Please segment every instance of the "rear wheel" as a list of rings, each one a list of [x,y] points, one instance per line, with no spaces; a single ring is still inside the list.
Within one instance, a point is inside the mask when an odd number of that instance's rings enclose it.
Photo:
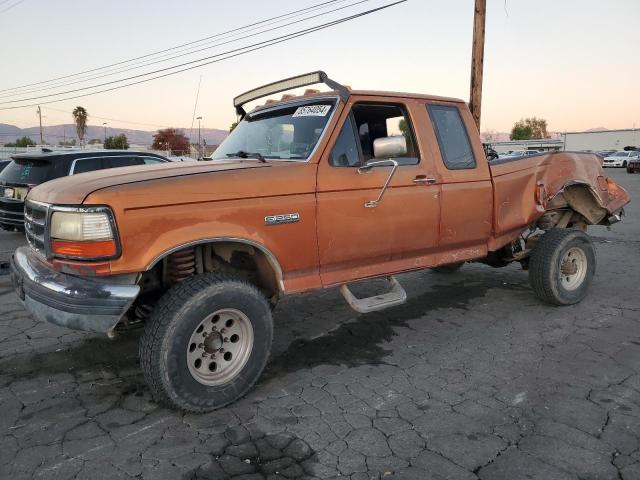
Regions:
[[[542,236],[536,245],[530,257],[529,270],[529,279],[532,287],[537,296],[544,301],[556,305],[568,305],[578,303],[585,297],[595,271],[596,264],[595,251],[591,240],[584,232],[576,230],[551,229]]]
[[[442,265],[432,268],[432,270],[438,273],[443,273],[447,274],[454,273],[458,272],[462,267],[464,264],[464,262],[457,262],[459,263],[454,263],[450,264]]]
[[[271,312],[268,302],[256,287],[244,281],[213,274],[206,274],[188,278],[168,291],[159,302],[146,326],[140,341],[139,352],[143,373],[155,399],[161,402],[185,411],[202,412],[213,410],[235,401],[247,393],[262,373],[270,353],[273,333]]]

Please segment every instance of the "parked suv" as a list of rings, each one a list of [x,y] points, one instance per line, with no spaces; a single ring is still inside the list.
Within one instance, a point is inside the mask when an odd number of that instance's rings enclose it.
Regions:
[[[18,154],[11,156],[12,160],[0,173],[0,228],[5,229],[17,228],[22,229],[24,222],[24,200],[30,189],[40,184],[56,178],[97,170],[136,165],[153,164],[168,162],[166,158],[152,153],[131,151],[119,151],[115,150],[101,151],[78,150],[72,151],[52,151],[44,148],[41,152]]]
[[[586,232],[589,225],[610,225],[618,221],[630,195],[604,174],[596,154],[559,152],[487,161],[472,115],[465,101],[428,95],[352,90],[328,78],[324,72],[314,72],[256,88],[233,99],[241,121],[214,153],[211,161],[120,169],[117,175],[89,173],[79,178],[61,178],[31,190],[26,201],[28,245],[17,249],[12,259],[12,280],[17,293],[34,317],[66,327],[113,334],[138,322],[146,328],[139,343],[140,365],[153,396],[160,401],[184,410],[201,412],[221,407],[245,395],[259,377],[271,353],[274,308],[282,296],[338,286],[351,308],[362,314],[402,304],[408,296],[394,274],[428,268],[458,270],[465,261],[478,261],[498,268],[516,262],[528,271],[533,292],[543,301],[557,305],[575,304],[585,297],[595,271],[595,247]],[[272,94],[321,82],[333,89],[329,92],[309,91],[245,111],[246,104]],[[355,297],[351,283],[378,277],[387,278],[390,291],[366,298]]]
[[[637,156],[632,158],[629,158],[626,169],[628,174],[629,173],[640,173],[640,151],[636,151]]]

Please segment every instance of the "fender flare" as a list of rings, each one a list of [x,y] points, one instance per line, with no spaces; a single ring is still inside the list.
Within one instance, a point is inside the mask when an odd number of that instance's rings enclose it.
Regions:
[[[264,255],[274,272],[276,278],[276,282],[280,293],[285,293],[283,278],[283,272],[279,262],[274,254],[266,247],[262,244],[253,240],[236,237],[209,237],[188,242],[178,245],[157,255],[146,267],[145,271],[150,270],[158,264],[158,262],[165,258],[169,255],[182,249],[198,245],[210,243],[235,243],[247,245],[254,247]]]

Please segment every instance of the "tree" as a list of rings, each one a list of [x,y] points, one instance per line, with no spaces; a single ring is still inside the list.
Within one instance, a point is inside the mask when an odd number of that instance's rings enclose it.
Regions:
[[[531,139],[541,139],[548,138],[547,127],[547,120],[540,118],[532,117],[524,120],[526,125],[530,127],[532,131]]]
[[[10,147],[19,147],[23,148],[31,146],[35,146],[36,144],[30,137],[24,136],[23,137],[18,139],[14,142],[5,144],[5,146]]]
[[[519,140],[540,139],[549,138],[547,130],[547,122],[545,119],[534,117],[522,119],[515,123],[511,132],[511,140]]]
[[[125,134],[119,134],[121,135],[107,137],[104,143],[104,149],[112,149],[125,150],[129,148],[128,140]]]
[[[410,134],[409,130],[408,125],[405,119],[404,118],[400,120],[399,119],[398,128],[402,134],[407,140],[410,138],[409,135]]]
[[[88,141],[88,145],[91,145],[98,144],[102,143],[102,140],[95,138],[92,139]]]
[[[234,122],[230,125],[229,132],[231,132],[235,129],[238,124],[237,120],[236,122]]]
[[[188,139],[182,130],[172,128],[160,129],[153,137],[154,138],[152,146],[153,149],[162,150],[170,150],[173,155],[186,155],[190,153],[190,147]]]
[[[77,134],[80,141],[80,145],[82,145],[87,126],[88,114],[85,108],[80,106],[77,106],[72,113],[73,116]]]
[[[531,127],[526,125],[523,119],[515,123],[511,131],[510,138],[512,140],[527,140],[531,139],[532,135],[532,131]]]

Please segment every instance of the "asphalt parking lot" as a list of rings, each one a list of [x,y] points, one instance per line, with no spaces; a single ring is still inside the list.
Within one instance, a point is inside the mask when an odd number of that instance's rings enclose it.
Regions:
[[[540,304],[528,286],[527,274],[515,265],[500,270],[481,265],[466,265],[460,273],[445,275],[427,271],[400,277],[411,298],[406,305],[375,314],[357,315],[334,290],[285,299],[275,311],[276,331],[272,358],[260,382],[248,396],[230,407],[205,415],[185,415],[155,405],[144,385],[137,358],[137,333],[131,332],[114,340],[34,322],[21,306],[5,274],[0,277],[0,478],[11,478],[276,479],[290,478],[411,479],[619,479],[640,479],[640,206],[640,175],[606,171],[633,195],[626,219],[611,230],[591,228],[598,255],[597,273],[588,298],[579,305],[561,308]],[[11,250],[24,241],[19,233],[0,233],[0,261],[7,259]]]

